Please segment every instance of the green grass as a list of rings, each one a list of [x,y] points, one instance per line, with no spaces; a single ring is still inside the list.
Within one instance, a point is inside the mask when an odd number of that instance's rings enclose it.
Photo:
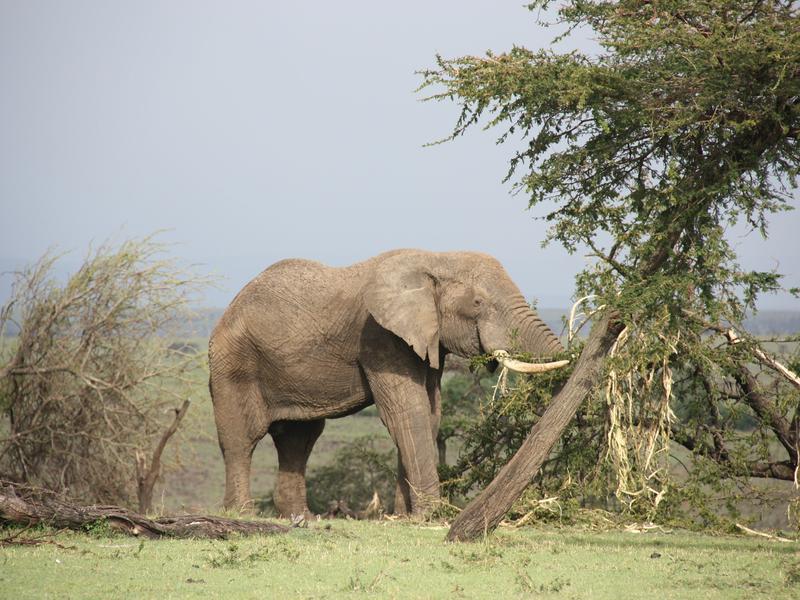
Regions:
[[[738,537],[715,537],[684,532],[635,534],[618,532],[594,533],[576,530],[501,530],[484,542],[472,544],[444,544],[445,527],[401,522],[322,521],[284,535],[223,541],[156,541],[62,533],[54,538],[67,549],[50,544],[0,548],[0,597],[15,598],[248,598],[335,598],[339,597],[456,598],[723,598],[796,598],[800,593],[800,560],[797,545]]]

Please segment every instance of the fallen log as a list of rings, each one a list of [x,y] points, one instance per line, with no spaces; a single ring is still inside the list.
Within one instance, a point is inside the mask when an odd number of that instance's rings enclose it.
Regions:
[[[234,519],[202,515],[186,515],[151,519],[122,507],[97,505],[87,506],[75,505],[61,498],[58,494],[36,487],[0,480],[0,524],[12,524],[26,526],[44,524],[60,529],[86,530],[94,526],[104,526],[129,535],[150,538],[206,538],[223,539],[233,534],[247,535],[284,533],[290,531],[287,527],[273,523]]]

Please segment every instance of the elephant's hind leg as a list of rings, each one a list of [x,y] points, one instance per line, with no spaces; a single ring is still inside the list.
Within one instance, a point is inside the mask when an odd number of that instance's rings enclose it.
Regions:
[[[229,510],[249,511],[253,508],[250,490],[250,473],[252,454],[257,444],[265,435],[270,424],[265,405],[256,381],[238,381],[232,378],[213,376],[211,386],[211,391],[220,446],[225,461],[226,484],[224,502],[224,507]]]
[[[324,428],[325,420],[321,419],[312,421],[283,421],[274,423],[270,429],[278,454],[279,466],[278,478],[274,495],[274,502],[279,515],[286,517],[308,513],[305,474],[307,462],[314,445]]]

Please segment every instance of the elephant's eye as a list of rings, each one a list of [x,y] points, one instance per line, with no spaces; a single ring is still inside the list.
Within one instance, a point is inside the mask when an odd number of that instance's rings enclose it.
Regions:
[[[484,302],[483,298],[479,297],[475,297],[473,301],[473,303],[474,307],[478,308],[478,307],[482,306],[483,302]]]

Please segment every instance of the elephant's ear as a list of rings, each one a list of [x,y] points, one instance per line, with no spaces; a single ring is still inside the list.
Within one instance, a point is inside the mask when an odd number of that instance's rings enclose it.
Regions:
[[[434,281],[428,274],[418,268],[410,269],[401,261],[395,261],[390,259],[376,271],[372,280],[365,291],[365,300],[367,309],[380,326],[390,331],[405,341],[423,361],[427,357],[432,368],[439,368],[439,319],[434,296]]]

